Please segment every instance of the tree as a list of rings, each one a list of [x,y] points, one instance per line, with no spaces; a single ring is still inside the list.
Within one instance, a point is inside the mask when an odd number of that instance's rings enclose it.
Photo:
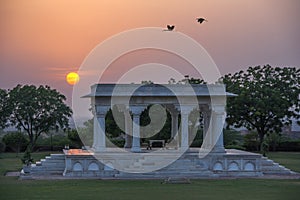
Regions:
[[[206,82],[202,79],[190,77],[192,78],[188,79],[189,84],[206,84]]]
[[[1,140],[5,143],[6,147],[10,148],[12,150],[17,153],[25,149],[28,144],[28,137],[22,133],[20,132],[11,132],[7,134]]]
[[[154,82],[150,80],[145,80],[141,81],[141,84],[154,84]]]
[[[105,124],[106,129],[106,133],[108,133],[108,137],[111,138],[119,137],[123,131],[122,130],[117,124],[113,115],[112,109],[109,109],[106,116],[106,126]],[[121,118],[117,116],[122,116],[120,112],[116,117],[118,117],[118,119],[117,120],[123,124],[122,121],[124,122],[124,118]],[[113,107],[114,113],[118,113],[120,111],[118,111],[116,106]],[[124,130],[124,127],[123,128]]]
[[[176,82],[177,81],[173,78],[171,78],[168,80],[168,84],[187,84],[185,83],[194,84],[206,84],[206,83],[203,79],[199,78],[197,78],[189,77],[189,75],[185,75],[185,78]]]
[[[140,125],[142,126],[146,126],[152,123],[152,127],[151,125],[148,130],[149,132],[152,136],[149,137],[144,139],[143,137],[142,141],[146,141],[150,139],[163,139],[166,141],[170,139],[171,135],[171,117],[170,113],[167,112],[166,121],[164,125],[161,129],[154,125],[162,123],[161,122],[162,118],[159,111],[160,109],[160,107],[154,107],[153,105],[149,105],[141,114]],[[153,113],[152,114],[151,119],[149,114],[150,106],[151,108]]]
[[[9,114],[10,114],[7,106],[7,92],[6,90],[0,89],[0,127],[4,128],[6,125]]]
[[[262,66],[250,67],[244,72],[243,70],[232,75],[230,74],[224,76],[221,79],[226,86],[228,92],[234,93],[238,95],[237,97],[229,98],[227,102],[227,119],[226,119],[228,126],[242,127],[243,126],[250,130],[256,130],[259,137],[260,146],[262,145],[265,135],[272,132],[279,133],[284,125],[291,125],[291,118],[299,119],[299,102],[300,80],[300,69],[288,67],[281,68],[277,67],[274,68],[269,65]]]
[[[68,128],[69,124],[69,118],[73,112],[71,110],[64,102],[67,98],[56,90],[52,89],[48,86],[41,86],[37,87],[33,85],[17,85],[16,87],[8,91],[8,104],[11,111],[11,114],[9,118],[10,123],[18,128],[23,129],[28,135],[30,144],[27,148],[31,151],[34,147],[39,136],[43,133],[47,133],[51,130],[57,130],[60,128],[64,129]]]
[[[82,143],[86,146],[92,146],[93,142],[93,132],[94,126],[93,119],[91,119],[83,123],[84,127],[76,127],[78,128],[77,131],[78,129],[78,134]]]
[[[73,130],[69,130],[67,133],[67,135],[68,139],[73,143],[71,144],[77,148],[81,148],[83,145],[82,141],[76,129],[71,129]]]

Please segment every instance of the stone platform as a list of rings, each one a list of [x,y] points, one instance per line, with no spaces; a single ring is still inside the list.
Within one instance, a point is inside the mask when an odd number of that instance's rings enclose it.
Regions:
[[[21,173],[21,177],[45,177],[58,176],[73,178],[113,178],[120,179],[125,178],[134,179],[138,178],[145,179],[180,178],[210,178],[233,177],[262,177],[270,175],[292,175],[296,173],[286,168],[259,154],[232,149],[226,149],[225,153],[199,153],[199,149],[195,148],[191,148],[178,158],[178,151],[173,150],[149,151],[145,151],[142,153],[137,153],[133,156],[127,152],[114,149],[100,154],[95,153],[78,149],[64,150],[64,154],[53,154],[32,165],[30,174]]]

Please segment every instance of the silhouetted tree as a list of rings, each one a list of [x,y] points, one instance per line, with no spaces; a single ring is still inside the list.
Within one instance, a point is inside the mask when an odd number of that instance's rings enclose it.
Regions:
[[[7,104],[8,103],[7,98],[8,98],[7,91],[3,89],[0,89],[0,127],[4,128],[6,126],[9,114],[10,114],[10,110],[9,112]]]
[[[93,140],[93,128],[94,126],[93,119],[91,119],[83,123],[84,126],[82,127],[77,127],[78,133],[79,136],[82,143],[86,146],[92,146]]]
[[[8,91],[8,107],[10,108],[11,112],[9,119],[11,125],[15,126],[20,129],[23,129],[28,135],[30,144],[27,148],[31,151],[34,147],[39,136],[43,133],[47,133],[51,130],[57,130],[60,128],[64,129],[68,128],[69,124],[69,118],[73,112],[71,110],[64,102],[67,98],[56,90],[52,89],[48,86],[41,86],[37,87],[33,85],[17,85],[16,87]]]
[[[149,133],[154,134],[152,133],[157,133],[148,138],[143,139],[143,140],[152,139],[163,139],[166,141],[170,139],[171,135],[171,116],[169,112],[167,112],[166,121],[164,125],[161,129],[158,129],[158,127],[154,125],[156,124],[160,124],[161,122],[161,118],[159,110],[155,110],[157,109],[161,109],[159,107],[155,108],[156,107],[152,107],[152,111],[153,111],[151,120],[149,113],[150,107],[153,105],[150,105],[142,112],[140,122],[141,126],[146,126],[151,123],[155,126],[149,127]]]
[[[150,80],[145,81],[147,80],[143,80],[142,82],[141,80],[141,84],[154,84],[154,82]]]
[[[11,132],[7,134],[6,134],[2,139],[6,146],[7,147],[17,153],[18,153],[23,150],[25,150],[25,149],[28,144],[28,137],[22,133],[20,132]]]
[[[173,78],[170,78],[168,82],[168,84],[187,84],[185,83],[194,84],[206,84],[206,83],[203,79],[199,78],[197,78],[189,77],[189,75],[185,75],[185,78],[181,80],[177,81]]]
[[[282,68],[278,67],[273,68],[269,65],[264,66],[249,67],[246,72],[242,71],[238,72],[232,75],[228,74],[221,78],[224,84],[226,84],[227,91],[237,94],[239,96],[233,98],[229,98],[227,104],[227,117],[226,121],[229,126],[241,127],[243,126],[250,130],[256,130],[259,137],[260,146],[263,144],[264,136],[268,133],[274,132],[279,133],[284,125],[290,125],[292,117],[298,119],[300,118],[299,111],[300,99],[299,101],[300,83],[300,69],[289,67]]]

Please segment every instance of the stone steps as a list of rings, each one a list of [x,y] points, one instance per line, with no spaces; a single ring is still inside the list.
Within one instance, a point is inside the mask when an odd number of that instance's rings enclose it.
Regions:
[[[46,156],[45,158],[38,161],[34,164],[31,165],[31,170],[30,174],[35,175],[62,175],[65,168],[65,155],[63,154],[51,154],[50,156]]]
[[[291,175],[296,173],[287,168],[277,163],[272,160],[271,160],[266,157],[262,157],[261,162],[261,170],[264,175]]]
[[[209,171],[204,171],[200,173],[198,172],[183,172],[167,171],[163,170],[162,172],[161,170],[159,171],[152,172],[146,173],[131,173],[121,172],[115,175],[116,178],[159,178],[170,178],[168,177],[175,178],[195,178],[208,177],[213,176],[213,173]]]

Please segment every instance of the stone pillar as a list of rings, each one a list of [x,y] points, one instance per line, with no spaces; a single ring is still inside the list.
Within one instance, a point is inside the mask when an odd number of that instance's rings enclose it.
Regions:
[[[205,149],[209,149],[211,147],[212,143],[212,138],[211,127],[212,129],[211,120],[211,110],[207,108],[202,111],[203,115],[203,142],[201,148]]]
[[[179,136],[178,131],[179,133],[178,126],[178,118],[179,112],[175,109],[171,111],[171,119],[172,117],[171,125],[171,139],[175,142],[171,142],[176,146],[174,147],[179,148]]]
[[[181,105],[180,107],[181,111],[181,150],[185,150],[189,148],[189,122],[188,118],[190,113],[193,109],[193,107],[191,106],[185,106]]]
[[[177,135],[178,131],[178,117],[179,113],[174,111],[172,111],[171,114],[172,121],[171,124],[172,122],[171,127],[171,138],[173,138]]]
[[[105,118],[106,114],[110,107],[108,106],[96,106],[94,118],[94,138],[93,147],[95,152],[102,152],[106,150],[106,144],[105,125]],[[95,117],[96,115],[96,119]]]
[[[133,124],[132,128],[133,134],[131,151],[134,152],[139,152],[141,151],[140,144],[140,115],[142,112],[146,107],[144,106],[133,106],[129,108],[132,113],[133,117]]]
[[[180,108],[179,105],[173,106],[175,105],[165,105],[165,106],[170,113],[171,117],[171,135],[170,140],[168,146],[171,147],[179,148],[179,137],[178,120],[179,112]]]
[[[98,147],[97,141],[99,140],[97,140],[99,129],[100,131],[100,126],[99,126],[96,113],[95,114],[93,110],[93,116],[94,114],[93,121],[93,141],[92,148],[95,149],[96,147],[97,145]]]
[[[133,127],[131,116],[129,112],[130,111],[126,111],[124,112],[125,122],[125,141],[124,148],[131,148],[132,146],[132,125]]]
[[[213,147],[212,152],[223,153],[225,152],[223,140],[223,128],[226,115],[225,108],[225,106],[219,105],[218,106],[214,106],[212,109],[212,142],[214,146]]]

